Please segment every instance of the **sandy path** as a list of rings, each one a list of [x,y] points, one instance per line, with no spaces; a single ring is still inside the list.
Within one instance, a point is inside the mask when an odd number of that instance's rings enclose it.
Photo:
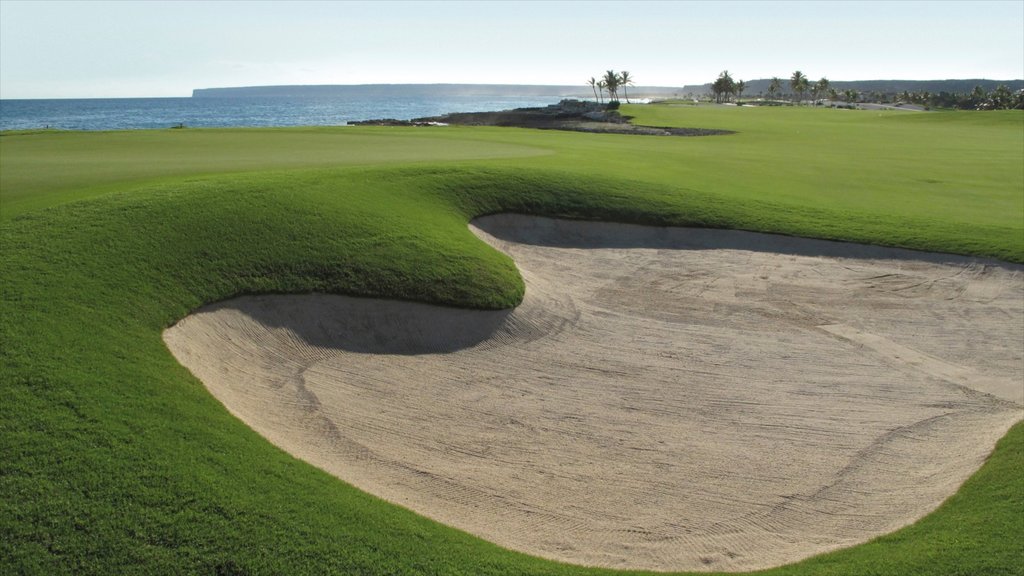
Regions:
[[[230,411],[280,447],[375,495],[510,548],[578,564],[665,570],[750,570],[782,564],[887,533],[933,510],[976,470],[1008,427],[1024,416],[1024,273],[1020,267],[925,254],[736,232],[653,228],[495,215],[476,222],[478,236],[514,257],[528,285],[524,303],[512,312],[466,311],[409,303],[319,295],[247,297],[202,308],[164,333],[169,348]]]

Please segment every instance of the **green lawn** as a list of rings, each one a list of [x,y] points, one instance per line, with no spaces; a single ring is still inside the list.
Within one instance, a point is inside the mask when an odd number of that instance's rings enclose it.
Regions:
[[[671,106],[623,106],[641,124],[724,128],[738,131],[737,135],[697,138],[639,137],[624,135],[594,135],[495,128],[340,128],[142,131],[102,133],[8,133],[0,137],[0,192],[2,219],[59,202],[123,190],[132,185],[226,172],[417,163],[549,169],[598,181],[629,181],[666,189],[668,197],[685,194],[684,202],[699,204],[707,224],[991,256],[1021,262],[1024,201],[1024,116],[1018,110],[985,114],[889,112],[796,108],[758,108]]]
[[[465,225],[475,215],[504,211],[654,223],[742,228],[976,254],[1024,263],[1024,113],[923,114],[805,109],[625,106],[638,123],[732,129],[735,135],[698,138],[645,137],[489,128],[329,128],[262,130],[179,130],[95,133],[7,133],[0,136],[0,491],[0,573],[406,574],[537,574],[600,573],[514,554],[380,501],[282,453],[228,414],[167,352],[160,331],[200,305],[245,293],[318,291],[391,297],[483,308],[511,307],[522,297],[522,283],[512,262],[475,239]],[[944,507],[912,526],[864,545],[770,571],[774,574],[1021,574],[1024,552],[1024,424],[1015,426],[986,464]]]
[[[524,157],[547,153],[545,149],[494,140],[485,141],[472,137],[419,131],[391,132],[353,128],[312,128],[148,130],[109,132],[0,132],[0,197],[3,203],[3,219],[9,218],[26,211],[122,189],[127,185],[167,177],[171,179],[206,174],[332,166],[371,165],[465,159],[487,159],[505,157]]]

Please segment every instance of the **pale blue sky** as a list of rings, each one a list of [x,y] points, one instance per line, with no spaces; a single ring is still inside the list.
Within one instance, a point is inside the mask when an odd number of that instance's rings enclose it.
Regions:
[[[983,78],[1016,79],[1024,77],[1024,0],[909,2],[669,2],[193,2],[74,2],[0,0],[0,98],[189,96],[193,88],[285,84],[444,83],[580,84],[608,69],[629,70],[639,85],[679,86],[712,81],[725,68],[737,79],[787,77],[797,68],[812,78],[827,76],[830,80]]]

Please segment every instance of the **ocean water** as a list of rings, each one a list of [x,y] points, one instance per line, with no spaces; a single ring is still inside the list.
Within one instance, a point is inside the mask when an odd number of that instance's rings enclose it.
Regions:
[[[461,97],[427,98],[420,97],[363,99],[306,97],[302,98],[173,98],[0,100],[0,130],[24,130],[44,128],[74,130],[162,129],[182,124],[187,127],[264,127],[287,126],[336,126],[355,121],[385,118],[404,120],[453,112],[476,112],[540,106],[558,103],[559,97],[495,97],[465,96]]]

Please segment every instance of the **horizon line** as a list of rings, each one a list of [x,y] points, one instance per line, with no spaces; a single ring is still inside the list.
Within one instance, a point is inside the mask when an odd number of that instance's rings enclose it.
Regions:
[[[483,86],[498,87],[577,88],[584,89],[590,86],[586,83],[574,84],[539,84],[493,83],[446,82],[428,83],[404,82],[383,82],[378,83],[344,84],[267,84],[236,86],[216,86],[197,88],[192,88],[190,95],[124,96],[53,96],[19,97],[0,97],[0,101],[7,100],[83,100],[128,99],[187,98],[193,98],[196,91],[265,88],[330,87],[371,87],[376,86],[385,87],[408,86]],[[893,78],[886,78],[847,80],[829,80],[833,83],[884,82],[911,82],[915,83],[965,81],[1006,82],[1024,82],[1024,78],[1013,78],[1003,79],[983,78],[937,78],[924,80]],[[634,90],[647,89],[681,89],[695,87],[711,86],[712,81],[699,84],[669,85],[645,85],[639,84],[633,87]],[[745,82],[770,81],[773,77],[749,79]]]

